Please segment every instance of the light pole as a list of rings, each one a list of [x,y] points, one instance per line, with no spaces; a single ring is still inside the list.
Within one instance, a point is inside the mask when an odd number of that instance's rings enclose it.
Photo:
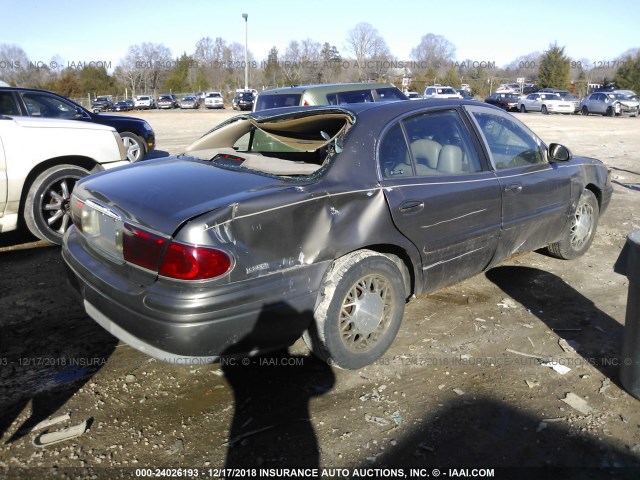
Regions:
[[[245,90],[248,90],[248,14],[243,12],[242,17],[244,18],[245,22],[245,86]]]

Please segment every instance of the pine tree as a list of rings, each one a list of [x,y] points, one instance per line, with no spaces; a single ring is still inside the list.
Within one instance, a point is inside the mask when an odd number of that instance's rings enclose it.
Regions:
[[[633,90],[637,92],[640,91],[640,51],[635,57],[627,56],[617,70],[615,76],[615,83],[618,88]]]
[[[564,53],[564,47],[558,47],[557,43],[551,44],[549,50],[545,51],[541,57],[538,72],[538,86],[545,88],[550,88],[567,89],[570,81],[570,59]]]

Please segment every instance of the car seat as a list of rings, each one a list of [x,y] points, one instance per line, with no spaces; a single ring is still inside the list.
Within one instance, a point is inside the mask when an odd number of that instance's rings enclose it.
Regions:
[[[444,145],[440,152],[437,165],[437,173],[447,175],[461,173],[462,171],[462,165],[463,153],[459,146],[452,145]]]
[[[420,139],[412,142],[411,145],[411,150],[416,163],[416,170],[418,175],[432,175],[436,173],[438,162],[438,160],[442,147],[438,142],[427,139]]]

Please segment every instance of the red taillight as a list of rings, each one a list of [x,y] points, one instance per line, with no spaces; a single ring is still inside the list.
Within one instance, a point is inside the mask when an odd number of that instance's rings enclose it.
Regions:
[[[172,242],[167,249],[160,267],[159,274],[168,277],[183,280],[200,280],[213,278],[224,274],[231,268],[231,259],[226,253],[209,247],[195,246]]]
[[[202,280],[217,277],[226,273],[231,267],[231,258],[226,253],[210,247],[196,246],[173,242],[166,238],[125,223],[123,230],[122,241],[122,249],[124,260],[141,267],[157,272],[162,276],[182,280]]]
[[[124,259],[128,262],[150,270],[157,271],[159,263],[168,240],[164,238],[141,229],[126,224],[124,225],[122,242]]]

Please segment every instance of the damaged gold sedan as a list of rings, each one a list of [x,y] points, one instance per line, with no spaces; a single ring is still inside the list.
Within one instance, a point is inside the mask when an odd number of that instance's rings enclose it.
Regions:
[[[573,258],[586,252],[595,234],[599,214],[606,210],[612,190],[607,170],[598,160],[575,157],[559,143],[547,146],[516,118],[491,106],[460,100],[438,100],[270,110],[237,116],[214,128],[176,157],[153,160],[87,178],[76,185],[71,206],[74,225],[64,238],[63,254],[71,281],[81,296],[88,315],[127,344],[157,358],[175,363],[207,363],[228,355],[252,355],[289,345],[302,336],[312,351],[338,367],[356,369],[372,363],[388,349],[400,328],[406,301],[491,268],[513,254],[546,246],[555,257]]]

